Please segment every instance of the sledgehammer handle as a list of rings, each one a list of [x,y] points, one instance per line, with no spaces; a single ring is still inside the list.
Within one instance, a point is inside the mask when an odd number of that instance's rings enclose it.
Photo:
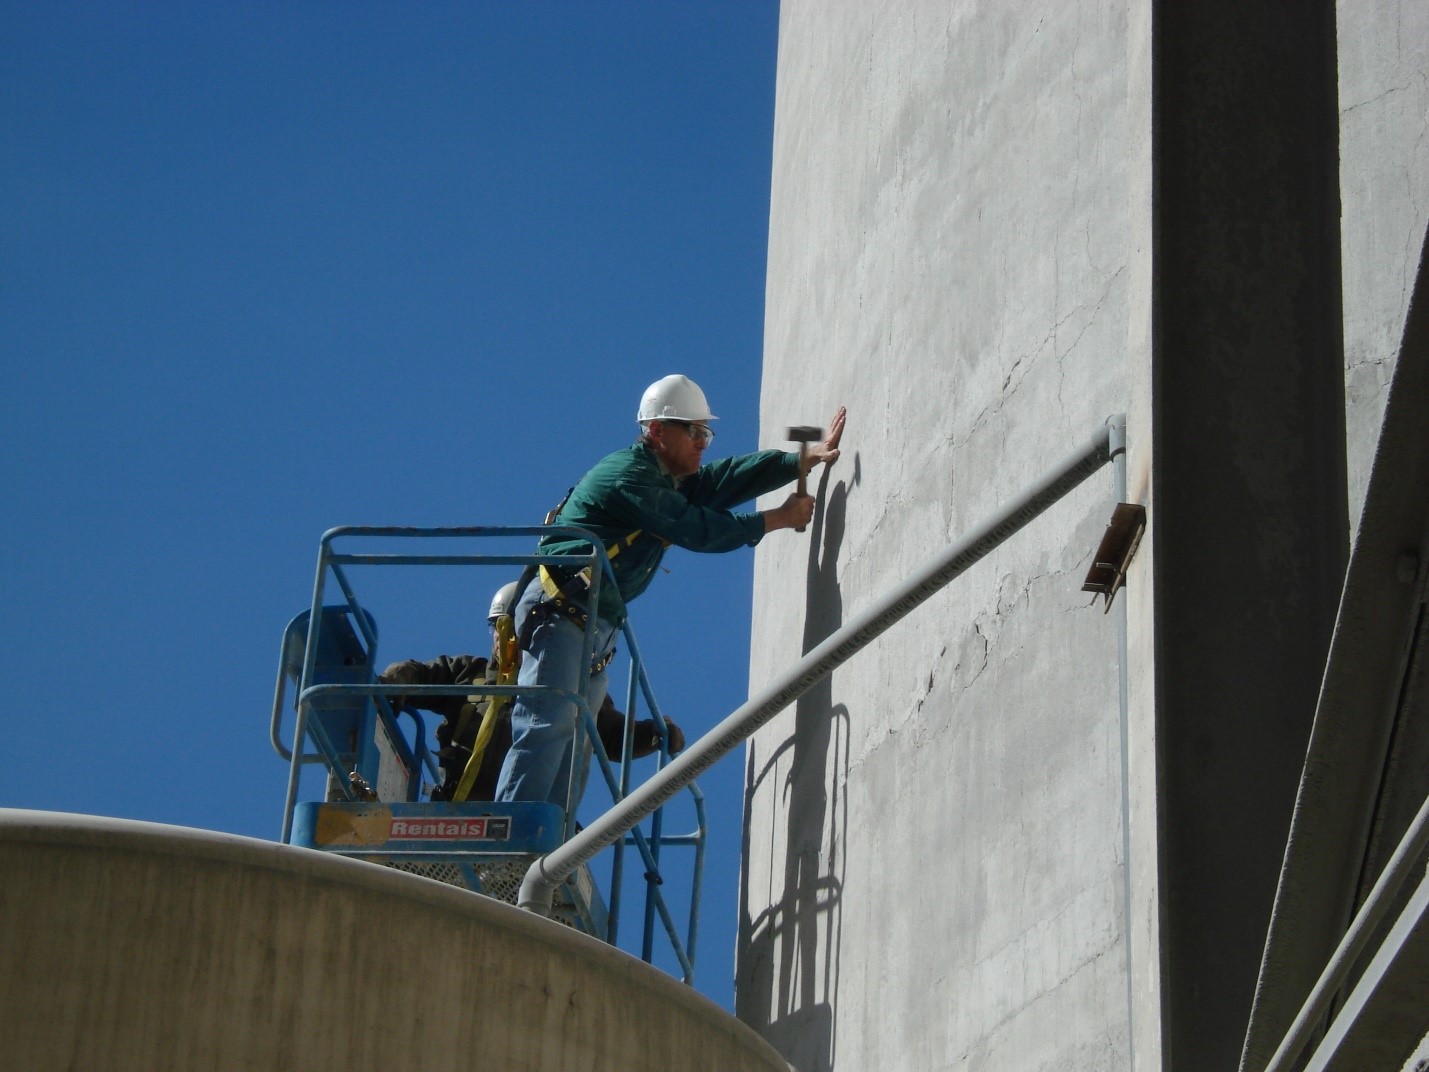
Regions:
[[[787,438],[798,443],[798,450],[799,472],[797,484],[797,493],[800,497],[807,495],[806,463],[806,453],[808,443],[816,441],[823,435],[822,429],[814,426],[793,426],[787,429]],[[805,531],[806,526],[799,526],[794,530],[801,533]]]
[[[804,466],[807,443],[800,441],[798,452],[800,469],[797,484],[797,493],[800,497],[807,495],[807,475]],[[807,526],[801,525],[794,530],[799,533],[805,532]]]

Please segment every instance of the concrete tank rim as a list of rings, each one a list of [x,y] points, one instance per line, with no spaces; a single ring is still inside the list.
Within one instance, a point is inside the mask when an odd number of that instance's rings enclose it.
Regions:
[[[355,887],[439,909],[467,914],[493,926],[523,931],[532,941],[548,945],[559,951],[596,962],[627,982],[655,992],[660,998],[684,1006],[690,1015],[722,1022],[722,1026],[784,1063],[768,1041],[726,1009],[660,969],[588,935],[494,899],[413,874],[320,851],[227,832],[84,813],[0,808],[0,844],[37,844],[123,851],[149,855],[173,855],[244,868],[268,870]]]

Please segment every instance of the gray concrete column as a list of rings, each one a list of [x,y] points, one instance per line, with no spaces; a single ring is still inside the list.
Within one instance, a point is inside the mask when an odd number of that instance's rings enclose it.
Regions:
[[[1334,4],[1214,0],[1192,4],[1149,0],[1149,17],[1130,20],[1149,36],[1149,106],[1150,138],[1149,197],[1131,194],[1147,215],[1132,222],[1133,243],[1150,252],[1131,305],[1149,307],[1149,377],[1133,371],[1150,424],[1131,445],[1143,451],[1141,493],[1151,508],[1151,598],[1132,601],[1132,632],[1151,638],[1150,688],[1132,692],[1155,705],[1139,722],[1155,734],[1160,1054],[1165,1070],[1210,1070],[1236,1067],[1345,565],[1347,536],[1338,219]]]

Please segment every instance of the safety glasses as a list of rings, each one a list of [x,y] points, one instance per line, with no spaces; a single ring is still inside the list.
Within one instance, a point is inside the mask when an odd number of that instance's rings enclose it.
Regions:
[[[689,424],[681,422],[669,422],[683,429],[688,436],[697,444],[706,444],[711,443],[715,435],[714,431],[706,425],[698,424]]]

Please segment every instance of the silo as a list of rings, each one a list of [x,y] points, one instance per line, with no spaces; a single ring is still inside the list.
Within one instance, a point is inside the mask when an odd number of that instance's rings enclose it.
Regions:
[[[1128,413],[1128,500],[1147,509],[1149,524],[1119,600],[1106,615],[1080,589],[1115,503],[1110,479],[1089,481],[761,731],[748,747],[737,1010],[800,1068],[1234,1068],[1240,1055],[1349,552],[1425,230],[1424,105],[1429,24],[1411,5],[1341,5],[1306,5],[787,3],[781,15],[761,422],[765,440],[849,406],[845,456],[818,488],[820,506],[810,545],[758,548],[750,688],[759,687],[937,551],[1019,493],[1110,413]]]
[[[150,1070],[340,1070],[494,1068],[534,1071],[578,1068],[752,1070],[783,1072],[788,1066],[757,1035],[707,999],[655,968],[560,924],[443,883],[315,851],[230,835],[118,819],[10,810],[0,812],[0,930],[7,968],[0,976],[0,1052],[9,1067],[44,1072],[73,1069]]]

